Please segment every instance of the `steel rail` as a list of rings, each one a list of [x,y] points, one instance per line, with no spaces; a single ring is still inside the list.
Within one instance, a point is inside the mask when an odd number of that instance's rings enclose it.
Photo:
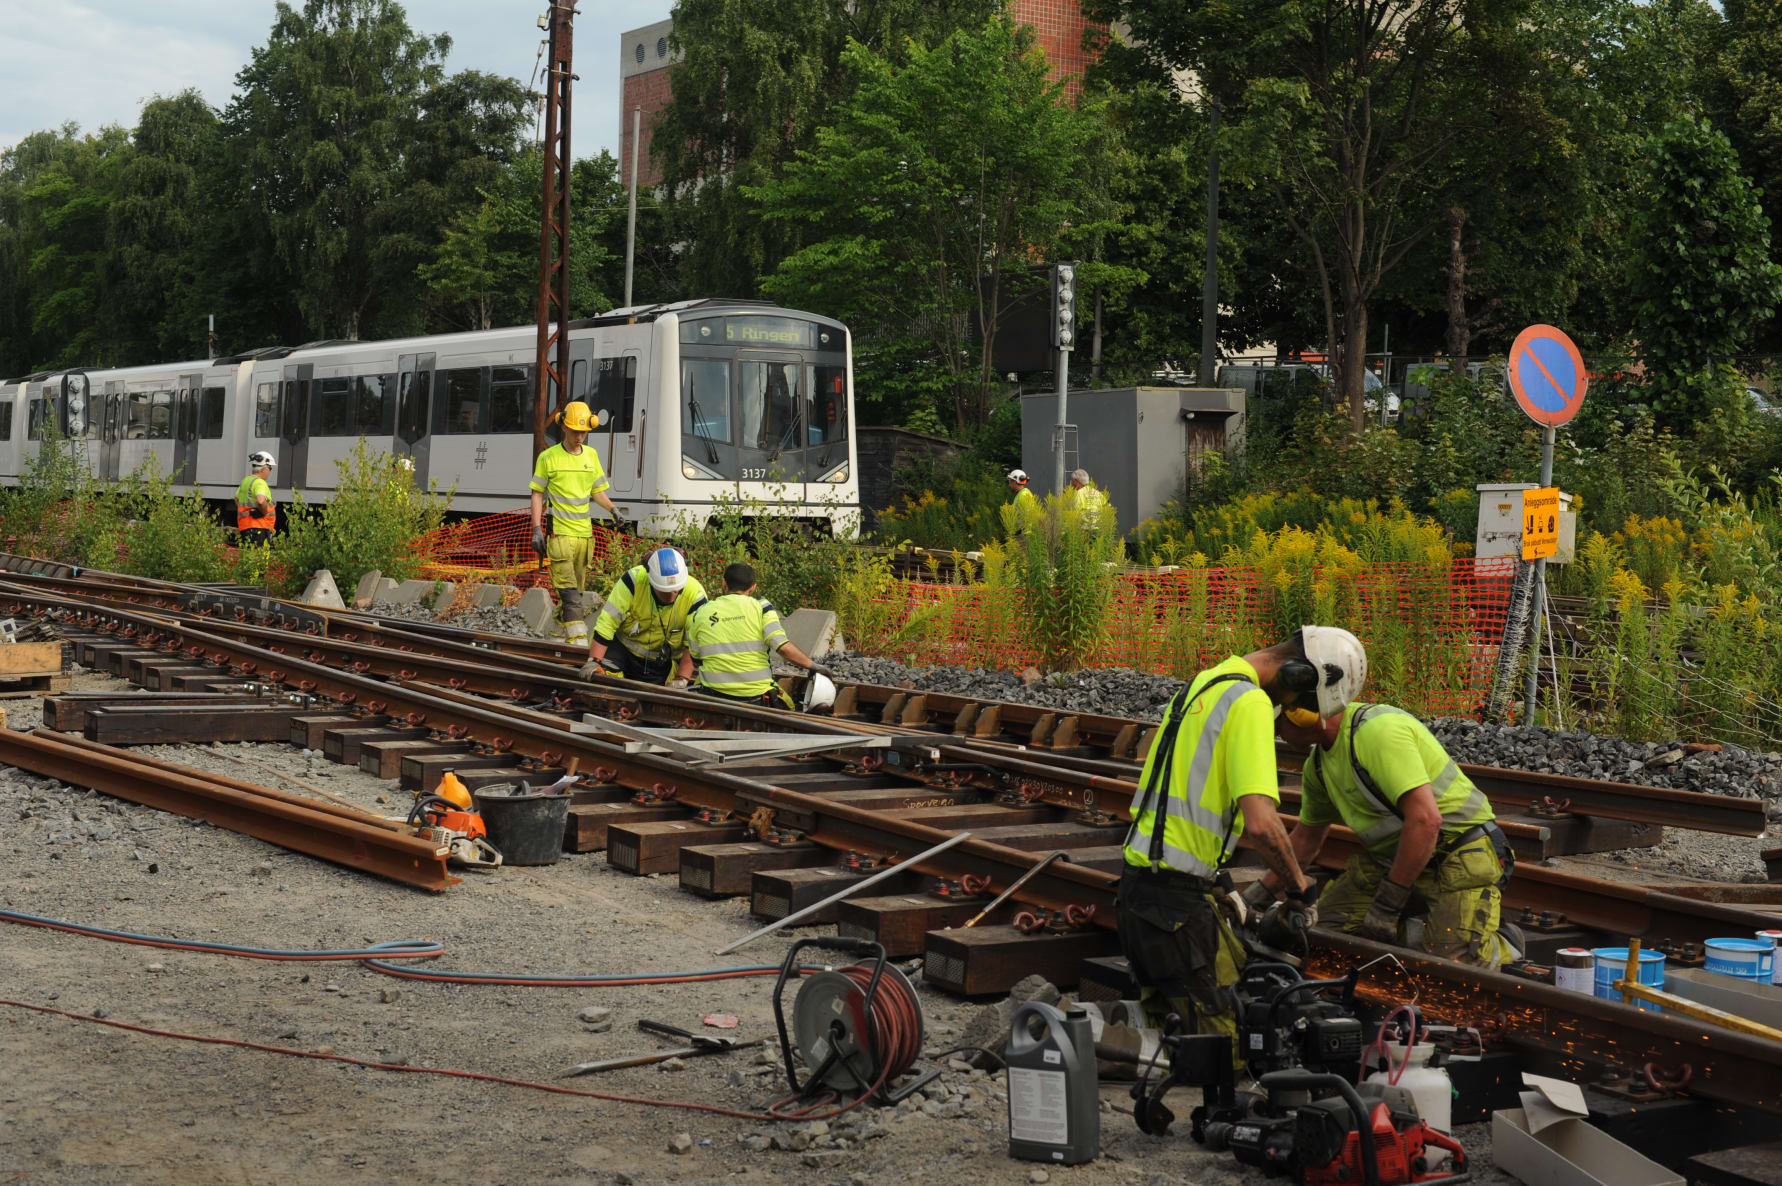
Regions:
[[[393,829],[376,818],[354,818],[344,811],[258,788],[250,792],[196,770],[137,761],[135,756],[75,742],[50,729],[29,733],[0,729],[0,762],[59,780],[212,824],[287,848],[428,890],[441,891],[460,881],[446,870],[448,849]]]

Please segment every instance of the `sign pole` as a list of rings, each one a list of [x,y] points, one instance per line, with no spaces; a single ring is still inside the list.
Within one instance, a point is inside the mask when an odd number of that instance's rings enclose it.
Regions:
[[[1544,557],[1535,561],[1535,569],[1530,629],[1534,642],[1525,688],[1524,711],[1524,724],[1532,724],[1538,695],[1538,678],[1542,633],[1542,621],[1546,591],[1545,576],[1547,561]],[[1550,425],[1544,428],[1540,486],[1544,489],[1552,486],[1556,428]]]

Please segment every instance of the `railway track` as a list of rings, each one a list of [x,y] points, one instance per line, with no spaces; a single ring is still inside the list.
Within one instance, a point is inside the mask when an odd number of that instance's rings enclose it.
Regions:
[[[8,738],[0,760],[76,782],[105,777],[121,788],[119,746],[147,740],[264,729],[423,791],[451,766],[473,784],[577,775],[567,844],[634,873],[676,872],[685,891],[704,897],[748,895],[757,914],[779,918],[964,830],[972,837],[875,893],[831,909],[821,921],[881,939],[899,957],[921,957],[929,984],[969,995],[999,992],[1033,971],[1087,991],[1121,992],[1113,901],[1136,762],[1150,740],[1144,723],[1029,709],[855,685],[836,719],[811,718],[616,680],[578,680],[575,656],[556,646],[185,587],[47,568],[40,576],[0,557],[0,612],[52,620],[88,665],[127,676],[150,693],[78,695],[46,701],[45,725],[86,731],[93,745],[49,737]],[[1429,1009],[1557,1061],[1697,1067],[1692,1091],[1712,1099],[1782,1112],[1782,1047],[1558,990],[1540,980],[1480,971],[1398,950],[1363,976],[1368,992],[1404,999],[1408,977]],[[1529,912],[1537,951],[1624,934],[1673,946],[1774,925],[1778,892],[1764,887],[1702,887],[1704,897],[1605,881],[1527,864],[1509,885],[1508,906]],[[1611,784],[1568,786],[1485,770],[1493,798],[1564,804],[1552,819],[1516,822],[1523,843],[1549,843],[1562,819],[1632,827],[1693,826],[1745,835],[1762,831],[1762,804]],[[1026,883],[1009,906],[968,931],[958,925],[1047,854],[1068,853]],[[1370,961],[1389,950],[1342,935],[1320,935],[1322,962]],[[243,788],[186,786],[178,810],[207,813]],[[169,795],[175,772],[131,758],[133,781]],[[281,826],[325,833],[366,823],[319,812]],[[1338,866],[1354,840],[1338,834],[1320,861]],[[426,868],[411,883],[436,882],[437,854],[408,854]],[[395,876],[354,858],[349,846],[316,854]]]

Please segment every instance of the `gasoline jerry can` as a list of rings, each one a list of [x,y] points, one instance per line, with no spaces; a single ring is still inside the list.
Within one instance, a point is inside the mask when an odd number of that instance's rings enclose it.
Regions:
[[[1094,1160],[1100,1152],[1100,1103],[1093,1035],[1086,1011],[1076,1007],[1067,1013],[1047,1004],[1031,1002],[1016,1009],[1005,1049],[1009,1112],[1009,1154],[1012,1158],[1066,1165],[1082,1164]]]

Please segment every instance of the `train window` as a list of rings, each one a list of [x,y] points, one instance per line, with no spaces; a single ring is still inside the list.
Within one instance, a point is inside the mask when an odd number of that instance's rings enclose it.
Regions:
[[[620,357],[595,359],[596,383],[590,401],[596,411],[604,409],[612,414],[612,431],[626,433],[633,431],[637,364],[637,356],[633,354]]]
[[[394,374],[359,376],[354,382],[354,432],[359,435],[391,435],[393,431],[393,417],[395,378]]]
[[[352,380],[344,378],[317,380],[315,386],[310,430],[312,435],[329,437],[352,435],[350,407],[352,392]]]
[[[255,399],[255,424],[254,435],[259,438],[270,438],[279,436],[278,421],[278,384],[273,382],[257,384]]]
[[[9,399],[0,401],[0,441],[11,441],[13,432],[13,423],[14,401]]]
[[[149,403],[148,426],[147,436],[151,439],[169,439],[173,436],[174,413],[174,391],[158,391],[153,393]]]
[[[197,406],[198,394],[195,389],[183,389],[176,393],[176,439],[190,441],[196,438],[197,428]]]
[[[529,366],[498,366],[491,369],[490,394],[490,431],[497,433],[530,433],[532,429],[534,396],[533,381],[533,368]]]
[[[443,434],[464,434],[477,432],[482,422],[481,410],[484,372],[481,368],[463,368],[444,372],[445,399],[441,400],[439,418],[435,430]]]
[[[205,387],[202,392],[199,431],[199,438],[208,440],[221,439],[223,433],[225,401],[225,389],[221,387]]]
[[[848,414],[846,392],[846,368],[842,366],[819,366],[814,367],[815,382],[810,401],[810,410],[807,418],[810,444],[814,446],[846,439],[848,432]]]
[[[150,412],[151,392],[130,392],[127,397],[123,439],[130,440],[147,439],[150,435]]]
[[[307,423],[306,411],[309,391],[309,380],[287,380],[283,385],[281,408],[282,435],[290,443],[294,445],[303,437]]]
[[[739,364],[739,389],[738,412],[740,434],[737,443],[746,448],[766,450],[777,453],[785,449],[802,447],[799,419],[800,381],[804,372],[803,366],[795,363],[745,361]]]
[[[588,391],[588,367],[587,360],[577,360],[572,363],[571,372],[571,400],[586,402]]]
[[[681,367],[681,397],[687,414],[686,427],[687,434],[709,440],[728,443],[731,439],[729,362],[709,359],[683,359]]]
[[[46,396],[28,400],[28,440],[43,440],[45,425],[50,421],[52,404]]]

